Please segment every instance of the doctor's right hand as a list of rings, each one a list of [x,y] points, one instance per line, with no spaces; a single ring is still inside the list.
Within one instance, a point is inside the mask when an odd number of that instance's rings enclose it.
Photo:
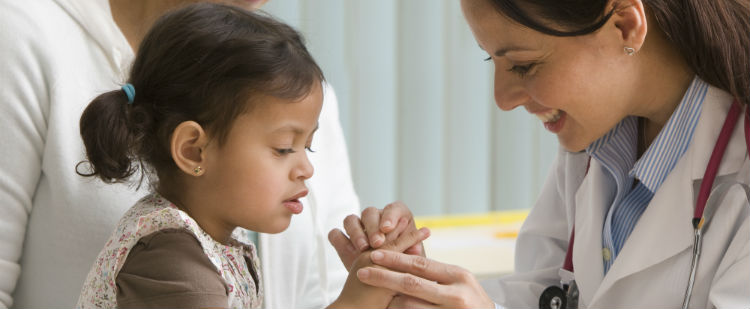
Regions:
[[[408,308],[495,308],[495,305],[473,275],[467,270],[457,266],[443,263],[420,256],[411,255],[385,250],[377,250],[370,253],[370,260],[375,264],[382,267],[363,267],[357,271],[357,276],[362,283],[398,292],[402,296],[397,296],[390,302],[390,307]]]

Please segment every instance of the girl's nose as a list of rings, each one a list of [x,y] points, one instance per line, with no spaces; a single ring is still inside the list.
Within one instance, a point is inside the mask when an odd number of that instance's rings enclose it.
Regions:
[[[304,153],[303,156],[292,171],[292,180],[298,180],[296,179],[306,180],[313,176],[314,169],[306,153]]]

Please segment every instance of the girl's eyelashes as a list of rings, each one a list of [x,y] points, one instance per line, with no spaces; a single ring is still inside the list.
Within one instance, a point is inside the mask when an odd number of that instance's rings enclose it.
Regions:
[[[291,148],[278,148],[274,150],[280,155],[285,155],[295,153],[296,151]]]
[[[275,151],[280,155],[284,155],[296,153],[296,152],[298,152],[291,148],[275,148]],[[315,151],[310,147],[312,146],[305,146],[305,150],[309,152],[314,153]]]
[[[529,63],[531,64],[523,65],[513,65],[508,71],[516,74],[522,78],[526,76],[537,64],[538,63]]]

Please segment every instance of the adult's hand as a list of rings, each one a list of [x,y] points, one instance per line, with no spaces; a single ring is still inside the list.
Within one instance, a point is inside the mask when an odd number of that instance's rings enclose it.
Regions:
[[[366,250],[355,259],[344,287],[339,297],[328,308],[385,308],[392,300],[396,293],[394,291],[364,284],[357,278],[356,274],[357,270],[363,267],[381,267],[373,264],[370,258],[371,250]],[[429,237],[430,231],[426,227],[422,229],[404,233],[399,237],[390,242],[385,243],[380,250],[397,252],[401,252],[417,243],[418,243]]]
[[[494,308],[494,304],[478,282],[470,272],[460,267],[431,260],[424,257],[383,250],[377,250],[370,253],[370,258],[374,264],[388,268],[365,267],[358,270],[357,275],[361,282],[370,285],[389,289],[411,297],[395,297],[391,304],[392,307],[419,308]]]

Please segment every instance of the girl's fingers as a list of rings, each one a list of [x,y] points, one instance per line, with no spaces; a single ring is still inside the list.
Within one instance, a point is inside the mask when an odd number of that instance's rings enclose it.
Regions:
[[[407,222],[407,219],[403,218],[401,218],[398,222],[395,229],[385,235],[386,239],[385,243],[390,243],[396,239],[409,228],[409,226]]]
[[[359,217],[355,215],[350,215],[345,218],[344,223],[344,228],[346,232],[350,239],[353,246],[360,251],[366,250],[369,246],[369,244],[367,236],[362,225]]]
[[[413,223],[413,216],[411,212],[406,205],[402,203],[397,201],[388,205],[383,209],[380,221],[379,228],[382,233],[387,233],[395,229],[400,219],[403,218],[407,219],[407,223]]]
[[[386,244],[382,249],[398,252],[402,252],[411,247],[417,244],[419,244],[424,240],[429,237],[430,233],[429,229],[425,227],[418,230],[414,230],[403,233],[397,238],[393,241]]]
[[[364,226],[366,234],[368,238],[370,247],[374,248],[378,248],[385,243],[385,235],[379,230],[379,226],[381,218],[381,211],[374,207],[369,207],[362,211],[362,226]]]
[[[360,252],[352,245],[350,240],[340,229],[334,229],[329,232],[328,237],[330,243],[332,244],[346,269],[350,269],[354,261],[358,256]]]

